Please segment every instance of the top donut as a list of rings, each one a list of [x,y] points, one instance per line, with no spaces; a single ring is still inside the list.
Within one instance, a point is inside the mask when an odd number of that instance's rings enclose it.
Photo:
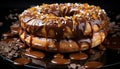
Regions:
[[[86,3],[85,4],[73,3],[66,3],[60,4],[56,3],[54,4],[44,4],[37,6],[31,7],[26,10],[19,15],[19,19],[22,29],[31,34],[35,34],[33,35],[43,37],[49,38],[47,37],[54,38],[78,38],[86,37],[91,37],[91,33],[92,34],[101,30],[107,30],[108,22],[108,17],[106,16],[106,12],[98,6],[90,5]]]

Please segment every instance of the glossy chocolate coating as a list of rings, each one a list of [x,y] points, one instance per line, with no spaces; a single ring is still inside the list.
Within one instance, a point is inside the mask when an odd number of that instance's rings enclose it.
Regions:
[[[86,4],[80,4],[74,3],[76,4],[71,3],[59,4],[55,3],[57,4],[44,4],[42,5],[29,8],[19,15],[19,20],[22,28],[26,31],[37,36],[48,38],[48,37],[53,38],[59,39],[57,38],[76,38],[91,37],[91,33],[92,35],[94,31],[95,32],[98,31],[104,28],[105,29],[107,29],[108,21],[108,19],[104,10],[97,6],[90,5]],[[88,33],[87,28],[89,27],[86,25],[90,25],[89,29],[90,29]],[[97,30],[95,29],[98,28]]]

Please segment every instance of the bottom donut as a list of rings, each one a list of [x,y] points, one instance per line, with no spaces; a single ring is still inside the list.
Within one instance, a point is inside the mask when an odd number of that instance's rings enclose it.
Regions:
[[[103,42],[106,36],[106,35],[105,31],[101,31],[94,33],[93,34],[92,38],[82,39],[75,41],[77,40],[67,39],[62,39],[59,41],[56,40],[58,39],[47,38],[39,37],[29,34],[26,32],[22,30],[20,30],[20,34],[19,35],[20,39],[24,42],[29,46],[32,48],[34,48],[40,50],[45,50],[51,52],[56,52],[65,53],[72,52],[87,50],[87,49],[95,47]]]

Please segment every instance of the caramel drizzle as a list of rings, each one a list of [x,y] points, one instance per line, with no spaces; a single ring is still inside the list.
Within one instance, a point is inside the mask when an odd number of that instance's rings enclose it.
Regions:
[[[32,40],[33,42],[33,36],[34,35],[30,34],[30,41],[29,41],[30,43],[30,47],[34,45],[31,44],[33,44]]]
[[[90,40],[91,42],[89,46],[89,48],[90,50],[92,46],[92,42],[93,34],[94,30],[93,32],[93,25],[90,21],[89,23],[91,26],[90,25],[92,33],[91,33],[90,37],[91,36]]]

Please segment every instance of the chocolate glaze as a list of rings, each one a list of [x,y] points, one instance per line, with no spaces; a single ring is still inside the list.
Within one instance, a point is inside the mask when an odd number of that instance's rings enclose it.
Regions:
[[[89,23],[91,26],[92,31],[91,34],[93,34],[93,25],[97,25],[101,29],[108,26],[106,26],[108,22],[108,21],[107,17],[104,11],[99,8],[95,6],[91,6],[87,4],[87,6],[84,5],[86,4],[79,4],[77,5],[70,3],[70,5],[69,7],[67,3],[65,4],[58,4],[60,5],[52,4],[48,5],[48,4],[43,5],[30,8],[26,10],[19,16],[19,20],[22,21],[19,23],[24,24],[24,27],[21,25],[22,28],[30,33],[31,33],[38,36],[49,37],[50,37],[49,34],[49,30],[52,29],[54,31],[55,35],[55,38],[57,38],[56,36],[58,36],[62,38],[63,38],[63,32],[66,32],[62,29],[66,29],[64,28],[69,27],[72,32],[74,35],[74,37],[78,38],[79,36],[79,38],[86,37],[83,33],[84,32],[86,27],[86,23]],[[41,29],[45,29],[44,33],[41,32]],[[60,15],[61,13],[65,16],[57,16],[55,15]],[[50,7],[52,6],[54,5],[54,7]],[[75,34],[73,33],[77,33],[78,34]],[[35,32],[37,34],[34,34]],[[83,12],[86,11],[85,13]],[[28,30],[25,29],[30,29]],[[59,7],[59,11],[58,9]],[[39,14],[39,18],[38,16]],[[88,8],[85,8],[86,7]],[[39,11],[41,12],[38,12]],[[34,13],[31,13],[32,12]],[[94,14],[95,13],[97,14]]]
[[[30,35],[30,48],[32,45],[32,41],[33,35]],[[24,38],[24,40],[25,40],[25,39]]]

